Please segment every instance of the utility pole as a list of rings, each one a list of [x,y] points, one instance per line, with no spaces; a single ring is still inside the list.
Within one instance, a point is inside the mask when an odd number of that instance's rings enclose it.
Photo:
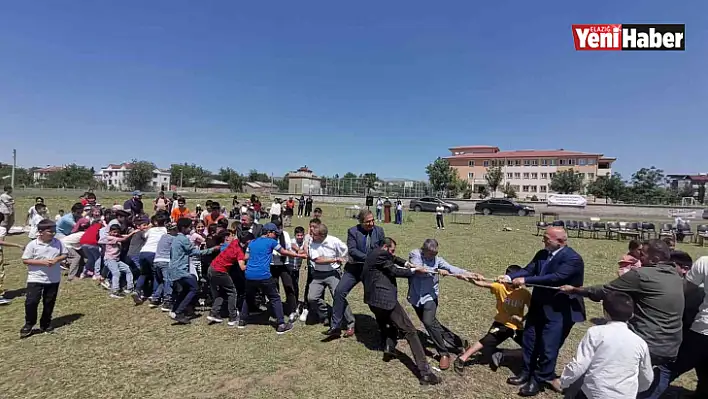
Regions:
[[[180,190],[182,190],[183,186],[183,169],[185,168],[181,167],[180,170]]]
[[[13,164],[11,174],[11,186],[14,190],[15,183],[15,179],[16,159],[16,149],[13,149]]]

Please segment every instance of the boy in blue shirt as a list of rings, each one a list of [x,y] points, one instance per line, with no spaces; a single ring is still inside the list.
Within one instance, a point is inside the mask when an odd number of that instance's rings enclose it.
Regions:
[[[263,226],[263,236],[251,241],[248,246],[248,258],[245,271],[246,285],[246,299],[242,304],[238,328],[246,328],[249,309],[248,303],[253,301],[256,294],[259,290],[265,293],[268,297],[275,313],[278,325],[276,332],[280,335],[290,331],[293,327],[291,322],[285,322],[281,299],[277,287],[277,282],[272,277],[270,270],[274,251],[283,256],[306,259],[308,255],[294,252],[281,247],[276,238],[279,233],[277,226],[272,223],[268,223]]]

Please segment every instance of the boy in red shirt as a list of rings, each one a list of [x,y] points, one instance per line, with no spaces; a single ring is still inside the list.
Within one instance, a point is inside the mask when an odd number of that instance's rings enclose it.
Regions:
[[[230,268],[237,263],[241,270],[245,270],[246,266],[245,260],[246,258],[238,239],[232,241],[226,249],[219,253],[217,257],[212,260],[208,270],[208,278],[213,302],[210,314],[206,319],[213,323],[220,323],[224,321],[220,318],[221,307],[226,295],[229,314],[228,326],[235,327],[238,323],[238,313],[236,305],[236,288],[232,279],[229,273]]]
[[[101,263],[101,253],[98,244],[99,234],[99,230],[104,227],[103,223],[98,219],[93,222],[86,230],[79,242],[82,251],[87,259],[82,273],[80,278],[85,278],[93,276],[96,273],[100,273]]]

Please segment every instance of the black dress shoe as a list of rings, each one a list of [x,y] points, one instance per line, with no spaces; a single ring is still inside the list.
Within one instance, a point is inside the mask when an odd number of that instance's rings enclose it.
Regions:
[[[518,386],[526,384],[529,380],[529,379],[528,375],[524,374],[521,374],[507,378],[507,384],[511,385]]]
[[[385,362],[389,362],[397,357],[396,356],[395,350],[385,349],[384,348],[383,354],[383,358],[381,359]]]
[[[332,327],[325,331],[321,333],[329,337],[340,337],[341,335],[341,330],[340,328]]]
[[[420,385],[436,385],[441,383],[442,379],[436,375],[429,371],[428,371],[424,373],[423,372],[419,380]]]
[[[526,397],[530,397],[535,396],[544,391],[544,386],[539,384],[535,379],[530,379],[519,391],[519,396]]]

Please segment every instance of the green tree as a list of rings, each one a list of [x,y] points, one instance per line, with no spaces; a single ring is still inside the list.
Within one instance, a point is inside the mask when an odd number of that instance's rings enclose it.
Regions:
[[[649,204],[664,201],[667,196],[667,192],[662,186],[665,181],[664,171],[653,166],[649,168],[642,168],[633,174],[631,178],[632,192],[633,202]]]
[[[223,181],[229,184],[231,190],[235,192],[241,192],[242,188],[245,183],[245,177],[233,169],[229,167],[225,168],[220,168],[217,177],[218,175],[219,180]]]
[[[255,169],[251,169],[248,174],[247,177],[247,181],[250,182],[270,182],[271,180],[270,176],[267,174],[259,171]]]
[[[341,194],[346,195],[350,195],[355,194],[355,184],[358,178],[357,175],[351,172],[347,172],[340,180],[339,187]]]
[[[33,184],[33,171],[23,168],[15,168],[15,187],[25,186],[29,186]],[[0,164],[0,180],[2,183],[0,186],[9,185],[11,184],[12,165]]]
[[[506,183],[502,191],[506,198],[512,199],[517,198],[517,194],[513,187],[509,184],[511,183]]]
[[[185,163],[183,164],[173,164],[170,169],[171,177],[171,181],[174,185],[197,187],[207,187],[213,177],[212,173],[202,167],[195,164],[189,164]]]
[[[156,167],[152,162],[146,161],[138,161],[134,159],[131,163],[132,167],[126,177],[126,184],[133,190],[145,190],[150,187],[150,184],[153,178],[154,171]]]
[[[581,174],[572,169],[568,169],[556,173],[552,179],[549,188],[553,191],[562,194],[570,194],[580,192],[583,187],[583,178]]]
[[[491,167],[487,168],[487,172],[485,177],[487,181],[490,190],[493,197],[494,194],[501,185],[503,180],[503,172],[501,167]]]
[[[63,168],[63,169],[49,174],[46,180],[42,182],[42,185],[47,187],[62,188],[72,187],[73,188],[90,188],[95,186],[95,181],[94,174],[91,169],[74,164],[70,164]]]
[[[606,202],[612,200],[616,202],[620,200],[627,190],[627,186],[619,173],[615,173],[610,176],[599,176],[587,186],[587,193],[598,198],[605,198]]]
[[[376,173],[365,173],[360,176],[364,181],[365,185],[367,189],[372,189],[375,187],[375,183],[381,179],[378,179],[378,178]]]
[[[426,167],[426,172],[428,176],[430,184],[435,192],[440,192],[448,188],[453,181],[456,175],[455,169],[450,166],[449,162],[445,159],[438,157],[435,161]]]
[[[699,186],[698,192],[698,196],[697,200],[701,203],[703,203],[705,202],[705,198],[706,190],[705,183],[701,183]]]

